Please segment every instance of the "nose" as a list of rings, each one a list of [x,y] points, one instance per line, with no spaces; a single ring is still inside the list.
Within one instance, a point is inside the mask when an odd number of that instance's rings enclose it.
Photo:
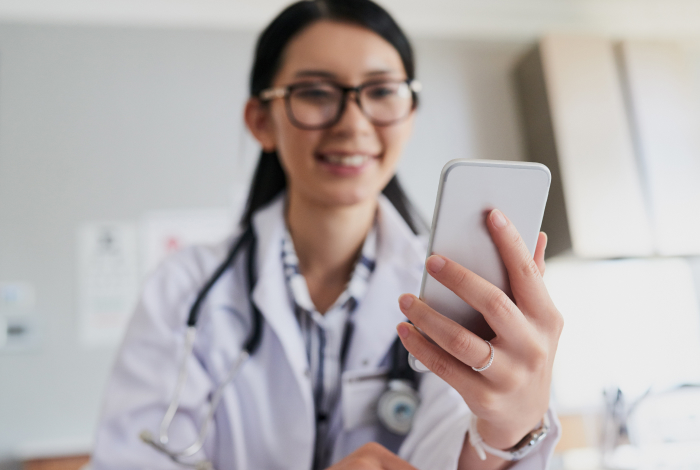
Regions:
[[[373,125],[369,120],[360,107],[358,93],[354,90],[350,90],[345,97],[345,106],[338,122],[332,128],[338,130],[348,132],[361,132],[370,131],[374,129]]]

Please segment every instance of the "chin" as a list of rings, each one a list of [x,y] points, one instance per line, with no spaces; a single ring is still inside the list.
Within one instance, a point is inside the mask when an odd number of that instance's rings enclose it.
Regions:
[[[336,206],[344,206],[346,207],[355,205],[364,204],[371,202],[376,202],[382,190],[378,190],[366,188],[356,188],[352,190],[338,190],[333,192],[322,199],[325,204]]]

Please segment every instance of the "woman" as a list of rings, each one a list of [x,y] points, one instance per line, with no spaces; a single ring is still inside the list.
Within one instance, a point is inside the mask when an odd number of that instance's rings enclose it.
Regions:
[[[437,255],[426,260],[429,273],[483,313],[497,335],[491,345],[433,311],[410,293],[418,291],[425,250],[412,210],[395,177],[396,166],[412,128],[418,89],[409,42],[388,14],[369,0],[321,0],[297,2],[281,13],[260,36],[251,78],[251,96],[245,108],[245,121],[262,148],[240,234],[222,246],[187,250],[166,261],[145,287],[110,380],[93,459],[95,468],[181,468],[152,447],[185,448],[196,441],[212,397],[241,357],[240,351],[251,337],[258,346],[224,388],[203,446],[193,456],[175,458],[187,462],[210,461],[215,469],[300,469],[319,468],[446,469],[545,468],[558,434],[555,419],[548,410],[552,364],[562,322],[542,283],[546,237],[541,233],[533,260],[511,223],[495,209],[486,222],[508,270],[514,301],[476,275]],[[414,380],[420,402],[408,434],[377,421],[377,400],[385,392],[387,371],[400,367],[398,335],[404,347],[433,372]],[[170,403],[185,345],[187,314],[199,291],[220,265],[220,275],[201,304],[193,353],[185,362],[188,373],[166,440],[144,436],[153,446],[138,441],[141,430],[156,432]],[[541,431],[547,416],[553,424],[543,441],[530,447],[521,443]],[[425,340],[406,319],[433,337],[441,349]],[[236,239],[243,248],[221,265]],[[523,458],[512,464],[503,458]],[[255,319],[260,312],[259,335]]]

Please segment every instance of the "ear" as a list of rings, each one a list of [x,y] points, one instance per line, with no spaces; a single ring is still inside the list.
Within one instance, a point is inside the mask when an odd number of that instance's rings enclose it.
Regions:
[[[244,117],[247,127],[254,137],[260,144],[265,152],[271,152],[275,150],[276,146],[271,123],[269,108],[257,98],[253,97],[247,101],[244,112]]]

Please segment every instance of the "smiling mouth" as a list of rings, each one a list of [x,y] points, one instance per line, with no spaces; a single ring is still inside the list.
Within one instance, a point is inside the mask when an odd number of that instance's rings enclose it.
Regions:
[[[347,155],[329,154],[323,154],[319,156],[321,161],[334,165],[345,167],[355,168],[363,166],[366,163],[374,158],[373,156],[362,154]]]

